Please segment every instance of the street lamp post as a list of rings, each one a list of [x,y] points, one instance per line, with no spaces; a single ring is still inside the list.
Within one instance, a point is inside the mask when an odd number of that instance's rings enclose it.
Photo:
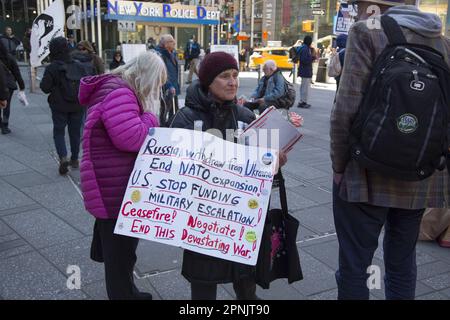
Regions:
[[[240,4],[239,27],[239,34],[240,36],[242,32],[243,22],[243,4],[244,0],[240,0]],[[239,40],[239,51],[241,51],[242,47],[242,40]]]
[[[255,0],[251,0],[251,27],[250,44],[250,48],[253,48],[254,44],[254,18],[255,4]]]

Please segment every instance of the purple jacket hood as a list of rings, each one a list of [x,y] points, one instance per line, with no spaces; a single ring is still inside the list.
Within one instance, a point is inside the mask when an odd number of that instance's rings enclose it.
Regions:
[[[110,74],[105,74],[101,75],[83,77],[80,81],[79,100],[81,105],[84,105],[88,107],[92,106],[103,101],[106,96],[112,91],[125,86],[129,88],[128,84],[122,79],[119,76]]]

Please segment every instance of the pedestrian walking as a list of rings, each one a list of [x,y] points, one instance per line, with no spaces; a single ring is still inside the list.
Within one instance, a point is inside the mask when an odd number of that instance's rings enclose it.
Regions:
[[[78,91],[79,81],[72,87],[72,79],[80,79],[84,74],[84,70],[82,66],[74,63],[70,56],[70,47],[68,41],[62,37],[56,37],[49,44],[51,64],[46,67],[40,86],[41,90],[48,95],[48,101],[52,115],[54,144],[59,157],[59,166],[58,170],[61,175],[65,175],[68,171],[69,165],[74,169],[79,168],[79,157],[81,133],[81,129],[83,117],[83,109],[78,100]],[[71,156],[69,162],[65,138],[66,127],[68,128]]]
[[[167,77],[165,65],[159,55],[152,51],[142,53],[136,58],[119,67],[108,74],[83,78],[80,87],[80,102],[89,109],[83,136],[83,155],[80,170],[82,194],[87,211],[96,218],[91,249],[91,258],[95,261],[104,263],[105,271],[106,288],[109,299],[152,299],[152,294],[140,292],[133,281],[133,271],[136,261],[136,250],[139,239],[118,235],[113,233],[127,185],[139,150],[147,135],[149,128],[158,127],[159,93]]]
[[[186,84],[190,84],[192,82],[192,78],[194,73],[198,76],[198,72],[199,58],[201,52],[201,48],[199,44],[196,39],[195,35],[193,35],[186,45],[186,49],[185,53],[187,62],[189,66],[189,71],[188,78],[186,82]]]
[[[11,102],[14,91],[19,87],[20,92],[18,93],[24,97],[25,84],[22,77],[17,63],[15,59],[8,51],[1,41],[0,43],[0,68],[3,72],[5,77],[6,87],[8,90],[8,94],[6,107],[0,111],[0,125],[2,134],[7,134],[11,133],[11,129],[9,127],[9,121],[12,107]]]

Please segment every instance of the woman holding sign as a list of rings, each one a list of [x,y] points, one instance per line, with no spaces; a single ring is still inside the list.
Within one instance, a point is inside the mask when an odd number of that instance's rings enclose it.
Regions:
[[[91,259],[105,264],[106,287],[109,299],[152,299],[151,294],[138,292],[133,280],[133,269],[136,262],[136,250],[139,239],[113,234],[123,197],[139,150],[147,135],[149,128],[158,126],[159,93],[167,78],[164,62],[155,52],[143,52],[136,58],[114,70],[111,74],[87,77],[81,79],[79,98],[81,104],[88,106],[88,113],[83,136],[83,156],[80,169],[82,192],[86,209],[96,218],[91,251]]]
[[[194,129],[194,122],[202,124],[202,130],[215,129],[220,130],[225,138],[227,129],[238,130],[238,122],[250,123],[255,119],[255,115],[249,109],[239,106],[235,103],[238,86],[238,78],[239,70],[237,62],[233,56],[223,52],[215,52],[206,56],[200,65],[199,74],[199,80],[193,82],[187,90],[185,106],[176,115],[171,123],[171,127],[190,129]],[[217,284],[232,282],[238,300],[254,300],[259,298],[256,296],[255,267],[205,255],[187,250],[184,250],[182,274],[191,284],[191,295],[193,300],[215,300],[217,293]],[[283,165],[286,160],[284,155],[280,161]]]

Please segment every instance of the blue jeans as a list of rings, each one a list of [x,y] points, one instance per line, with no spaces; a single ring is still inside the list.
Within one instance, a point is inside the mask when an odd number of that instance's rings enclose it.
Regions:
[[[67,151],[65,139],[65,131],[66,125],[68,128],[69,135],[71,154],[71,160],[78,160],[80,147],[81,126],[82,124],[83,112],[61,112],[52,110],[53,130],[53,134],[55,146],[59,157],[63,158],[67,157]]]
[[[336,273],[336,279],[338,287],[338,299],[369,299],[369,289],[367,285],[367,280],[370,275],[366,271],[372,263],[373,256],[378,246],[378,238],[384,224],[385,231],[383,243],[385,271],[385,295],[387,300],[414,299],[415,295],[417,273],[416,258],[416,245],[424,209],[412,210],[375,206],[363,203],[352,203],[342,200],[338,194],[338,186],[333,184],[333,209],[335,226],[339,243],[339,268]]]

